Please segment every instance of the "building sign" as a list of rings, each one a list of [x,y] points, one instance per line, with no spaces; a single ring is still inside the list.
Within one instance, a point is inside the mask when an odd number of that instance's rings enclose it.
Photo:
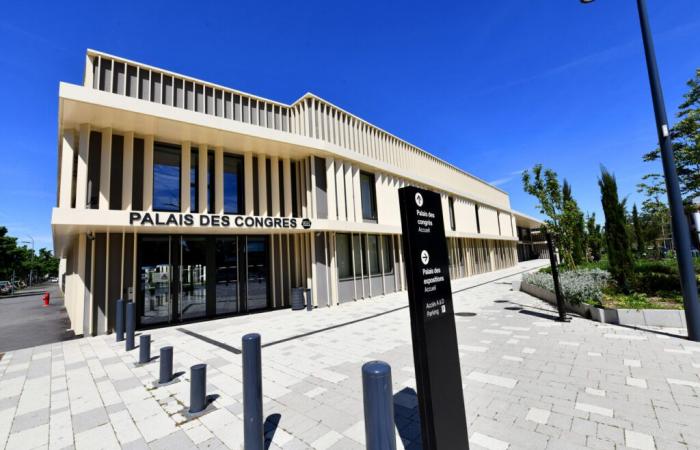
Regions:
[[[311,228],[311,221],[307,218],[302,219],[285,217],[253,216],[231,215],[203,214],[157,212],[134,212],[129,212],[129,225],[150,226],[166,226],[189,227],[193,226],[206,227],[258,228],[273,229],[297,229],[300,224],[305,229]]]
[[[423,446],[425,450],[468,449],[468,438],[451,289],[447,247],[440,194],[410,186],[399,189],[403,250],[407,280],[416,381],[421,421]]]

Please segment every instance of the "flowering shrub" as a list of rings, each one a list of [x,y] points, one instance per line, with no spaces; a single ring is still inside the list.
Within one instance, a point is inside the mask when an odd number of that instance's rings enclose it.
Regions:
[[[610,274],[606,271],[599,269],[582,269],[578,270],[573,270],[560,273],[559,277],[562,294],[567,301],[572,304],[579,304],[583,302],[601,304],[603,297],[603,290],[611,281]],[[554,292],[554,285],[551,273],[537,272],[523,275],[523,282]]]

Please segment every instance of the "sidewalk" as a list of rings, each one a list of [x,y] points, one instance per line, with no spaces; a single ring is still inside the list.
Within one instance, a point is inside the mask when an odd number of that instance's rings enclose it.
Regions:
[[[306,312],[285,310],[151,330],[153,356],[164,345],[174,345],[175,372],[185,372],[177,383],[151,390],[150,386],[157,377],[158,363],[135,367],[138,350],[127,353],[112,335],[82,339],[6,353],[0,364],[0,443],[10,448],[198,448],[242,448],[242,408],[240,339],[247,332],[260,332],[263,340],[264,409],[271,449],[364,449],[364,433],[360,366],[373,358],[387,361],[392,367],[396,419],[399,448],[421,448],[406,293]],[[576,318],[565,325],[550,319],[555,315],[547,304],[510,288],[510,281],[543,261],[525,263],[511,269],[464,279],[453,284],[462,374],[471,448],[503,449],[508,448],[634,448],[683,449],[700,447],[700,396],[700,345],[659,333],[627,329]],[[208,393],[218,395],[210,413],[189,421],[181,412],[189,402],[189,366],[202,362],[207,363]]]

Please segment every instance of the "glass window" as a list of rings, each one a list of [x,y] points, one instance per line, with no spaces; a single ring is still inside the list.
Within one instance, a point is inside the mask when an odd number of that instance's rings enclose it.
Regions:
[[[393,256],[393,240],[392,236],[382,236],[384,273],[388,274],[393,273],[394,264],[393,266],[394,259]]]
[[[451,197],[448,198],[449,213],[450,227],[452,231],[456,230],[456,226],[454,208],[454,199]]]
[[[361,199],[363,220],[375,221],[377,220],[376,201],[375,182],[374,175],[365,172],[361,172],[360,175]]]
[[[242,185],[243,171],[243,162],[240,157],[232,155],[224,155],[224,212],[227,214],[240,214],[243,203],[242,195],[243,191]]]
[[[163,144],[155,143],[154,148],[153,179],[153,208],[157,211],[180,211],[180,157],[181,155],[179,147],[168,146]]]
[[[367,270],[366,257],[364,250],[364,241],[361,237],[361,235],[352,235],[353,246],[352,246],[354,266],[354,272],[356,277],[360,277],[367,274]]]
[[[211,214],[211,213],[215,213],[214,209],[215,201],[215,158],[214,151],[210,150],[209,149],[207,157],[207,212]]]
[[[339,279],[353,278],[352,266],[351,243],[349,234],[342,234],[338,233],[336,236],[336,253]]]
[[[198,203],[198,196],[199,174],[199,163],[198,158],[199,152],[197,147],[192,147],[191,150],[190,177],[190,203],[192,212],[199,212]]]
[[[378,235],[367,235],[367,250],[369,262],[369,269],[370,275],[378,275],[382,274],[381,269],[379,255],[378,239]]]

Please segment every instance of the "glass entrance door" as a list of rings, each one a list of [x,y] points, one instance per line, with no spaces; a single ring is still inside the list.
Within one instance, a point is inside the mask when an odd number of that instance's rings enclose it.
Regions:
[[[217,315],[234,313],[239,312],[239,266],[238,262],[239,240],[244,240],[244,237],[216,238],[216,287],[215,291],[216,299],[216,305],[215,312]]]
[[[266,308],[268,304],[268,263],[267,238],[258,236],[248,236],[246,240],[247,273],[246,300],[247,311],[251,311]]]
[[[180,280],[178,317],[179,321],[204,317],[206,316],[207,282],[207,239],[204,237],[195,237],[183,236],[179,239],[180,243],[180,259],[179,270]]]
[[[141,241],[140,252],[139,276],[140,290],[143,296],[143,302],[138,303],[138,311],[141,325],[150,325],[170,322],[172,317],[171,304],[171,283],[172,279],[171,252],[171,240],[169,236],[159,236],[155,237],[143,237]]]

